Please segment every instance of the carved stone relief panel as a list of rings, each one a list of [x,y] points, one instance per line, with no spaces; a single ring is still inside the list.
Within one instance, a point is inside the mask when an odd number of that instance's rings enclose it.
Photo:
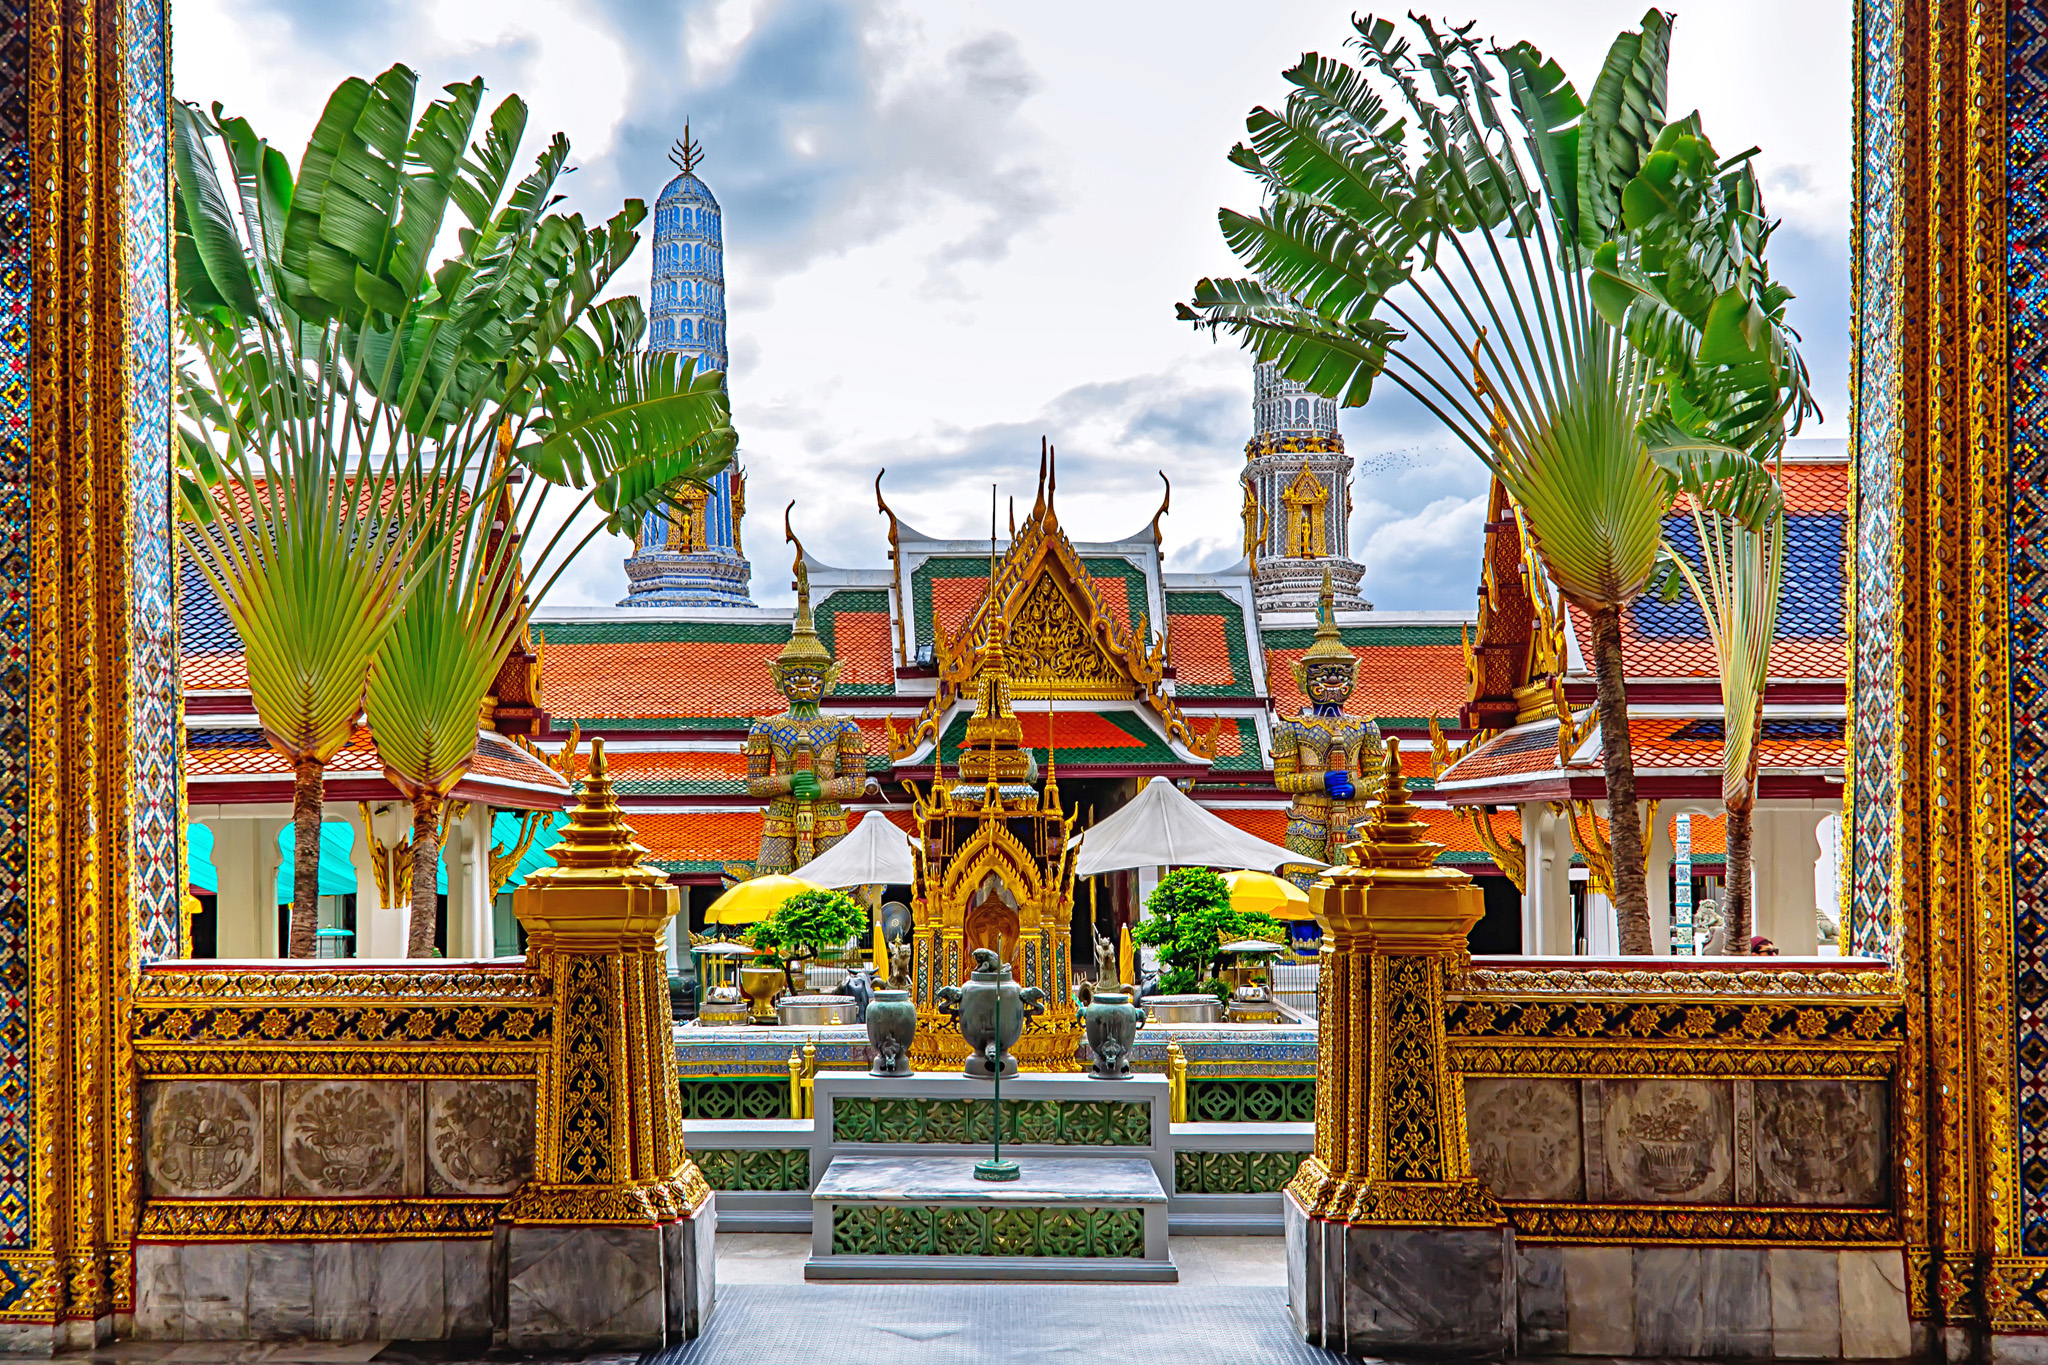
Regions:
[[[534,1083],[521,1081],[485,1081],[464,1079],[427,1082],[427,1187],[430,1194],[500,1195],[509,1193],[532,1173],[534,1158]]]
[[[1759,1202],[1834,1205],[1881,1205],[1887,1201],[1889,1182],[1888,1099],[1883,1082],[1826,1080],[1758,1080],[1754,1082],[1757,1133],[1756,1152]]]
[[[404,1193],[405,1158],[403,1085],[364,1081],[288,1082],[284,1087],[282,1141],[285,1194],[332,1197],[393,1196]]]
[[[148,1085],[145,1096],[147,1145],[146,1162],[150,1195],[157,1197],[214,1199],[261,1194],[261,1125],[257,1082],[178,1081]]]
[[[1605,1082],[1601,1130],[1609,1197],[1615,1201],[1725,1203],[1733,1200],[1733,1136],[1732,1093],[1727,1083],[1677,1079],[1611,1079]]]
[[[1465,1084],[1468,1137],[1473,1170],[1501,1200],[1577,1201],[1584,1193],[1579,1086],[1575,1080],[1520,1078],[1469,1078]]]

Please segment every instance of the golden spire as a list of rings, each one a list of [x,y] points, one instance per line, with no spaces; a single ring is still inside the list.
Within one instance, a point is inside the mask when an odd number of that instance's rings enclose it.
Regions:
[[[1007,624],[1000,611],[991,610],[989,641],[977,679],[976,711],[969,719],[958,762],[961,779],[966,782],[1016,783],[1028,780],[1031,758],[1023,746],[1022,724],[1013,711],[1006,655]]]
[[[793,500],[785,510],[786,541],[796,546],[793,569],[797,596],[797,606],[790,639],[778,656],[776,662],[778,677],[781,669],[794,665],[810,665],[836,671],[833,656],[824,646],[815,629],[811,610],[807,570],[804,550],[791,525],[790,512],[794,505]],[[832,680],[828,678],[824,690],[829,690]]]
[[[1343,644],[1340,632],[1335,620],[1333,579],[1330,570],[1326,568],[1323,578],[1317,611],[1318,623],[1313,643],[1300,662],[1305,666],[1332,660],[1355,665],[1355,657],[1350,649]]]
[[[1420,818],[1420,809],[1408,799],[1408,786],[1401,769],[1399,737],[1387,738],[1379,796],[1371,818],[1359,832],[1358,855],[1363,865],[1385,869],[1422,869],[1431,867],[1445,845],[1424,840],[1430,826]]]
[[[547,884],[599,879],[599,875],[639,869],[648,850],[637,844],[614,794],[604,751],[604,740],[594,739],[579,798],[549,855],[556,866],[537,870],[528,877],[529,884]]]

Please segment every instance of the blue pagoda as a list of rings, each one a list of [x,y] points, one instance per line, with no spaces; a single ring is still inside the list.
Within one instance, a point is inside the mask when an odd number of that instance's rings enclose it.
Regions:
[[[693,356],[699,368],[727,369],[727,346],[721,210],[713,193],[695,173],[703,153],[686,131],[669,155],[679,170],[656,202],[650,308],[650,349]],[[679,512],[650,514],[639,530],[633,554],[625,561],[630,591],[622,607],[755,607],[749,592],[751,569],[741,550],[740,525],[744,512],[744,474],[736,465],[685,501]]]

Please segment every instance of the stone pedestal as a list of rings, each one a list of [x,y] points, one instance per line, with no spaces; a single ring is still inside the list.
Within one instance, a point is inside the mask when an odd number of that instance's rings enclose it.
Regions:
[[[1315,1152],[1291,1180],[1283,1206],[1291,1312],[1306,1341],[1358,1355],[1506,1355],[1515,1349],[1515,1262],[1512,1231],[1501,1209],[1470,1169],[1461,1081],[1448,1067],[1443,1018],[1443,972],[1464,954],[1466,935],[1483,914],[1482,895],[1465,874],[1432,865],[1441,847],[1420,838],[1427,827],[1405,795],[1397,740],[1388,743],[1381,799],[1350,850],[1356,862],[1327,873],[1312,890],[1312,904],[1325,932],[1320,1004]]]
[[[502,1344],[520,1350],[654,1349],[698,1336],[712,1308],[715,1290],[716,1200],[707,1200],[694,1214],[667,1224],[542,1226],[506,1224],[499,1231],[504,1291]]]
[[[1513,1235],[1511,1227],[1437,1228],[1354,1226],[1312,1217],[1292,1193],[1282,1195],[1290,1310],[1297,1331],[1310,1343],[1353,1356],[1400,1355],[1502,1356],[1514,1354],[1516,1317]]]
[[[972,1157],[845,1157],[834,1159],[813,1192],[813,1253],[804,1270],[808,1280],[1001,1280],[1115,1282],[1175,1282],[1179,1277],[1168,1250],[1168,1198],[1150,1162],[1136,1158],[1022,1157],[1015,1181],[989,1182],[976,1179]]]
[[[528,930],[529,964],[548,975],[553,986],[552,1036],[540,1080],[534,1175],[510,1201],[495,1235],[493,1319],[498,1343],[519,1350],[658,1349],[697,1335],[712,1306],[716,1206],[702,1175],[684,1153],[676,1063],[672,1043],[664,939],[680,898],[664,874],[644,864],[615,803],[600,740],[594,744],[581,798],[551,855],[556,866],[532,873],[515,897],[514,911]]]

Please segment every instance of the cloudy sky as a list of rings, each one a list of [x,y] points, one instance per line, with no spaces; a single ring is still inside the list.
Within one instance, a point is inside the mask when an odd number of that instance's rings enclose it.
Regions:
[[[1041,433],[1062,450],[1061,516],[1079,540],[1128,535],[1152,516],[1163,468],[1175,485],[1166,543],[1171,568],[1217,568],[1238,558],[1236,473],[1249,430],[1250,362],[1172,321],[1172,307],[1203,274],[1236,272],[1214,224],[1217,206],[1256,207],[1256,185],[1224,161],[1250,107],[1284,97],[1279,72],[1305,50],[1340,51],[1353,5],[1302,0],[1041,0],[1025,5],[946,0],[287,0],[178,0],[174,41],[177,94],[246,115],[295,162],[326,93],[342,78],[406,62],[429,87],[481,74],[496,96],[517,90],[533,105],[529,149],[559,127],[574,145],[570,206],[602,217],[628,196],[653,201],[671,173],[664,154],[687,120],[709,153],[702,173],[725,209],[734,409],[752,482],[746,540],[762,602],[788,599],[776,512],[792,497],[810,551],[830,563],[880,564],[885,530],[869,491],[878,468],[898,515],[930,534],[981,535],[990,482],[1028,500]],[[1849,5],[1808,0],[1722,0],[1676,6],[1671,109],[1698,109],[1722,152],[1759,144],[1769,210],[1782,218],[1773,267],[1801,296],[1792,307],[1828,421],[1807,435],[1845,435],[1849,160]],[[1485,484],[1480,468],[1388,387],[1342,423],[1359,468],[1353,533],[1369,596],[1383,609],[1470,609]],[[1641,19],[1641,2],[1467,0],[1441,13],[1507,40],[1530,38],[1587,89],[1614,34]],[[608,603],[624,595],[623,542],[597,542],[562,580],[552,604]],[[648,253],[644,245],[620,286],[644,294]]]

